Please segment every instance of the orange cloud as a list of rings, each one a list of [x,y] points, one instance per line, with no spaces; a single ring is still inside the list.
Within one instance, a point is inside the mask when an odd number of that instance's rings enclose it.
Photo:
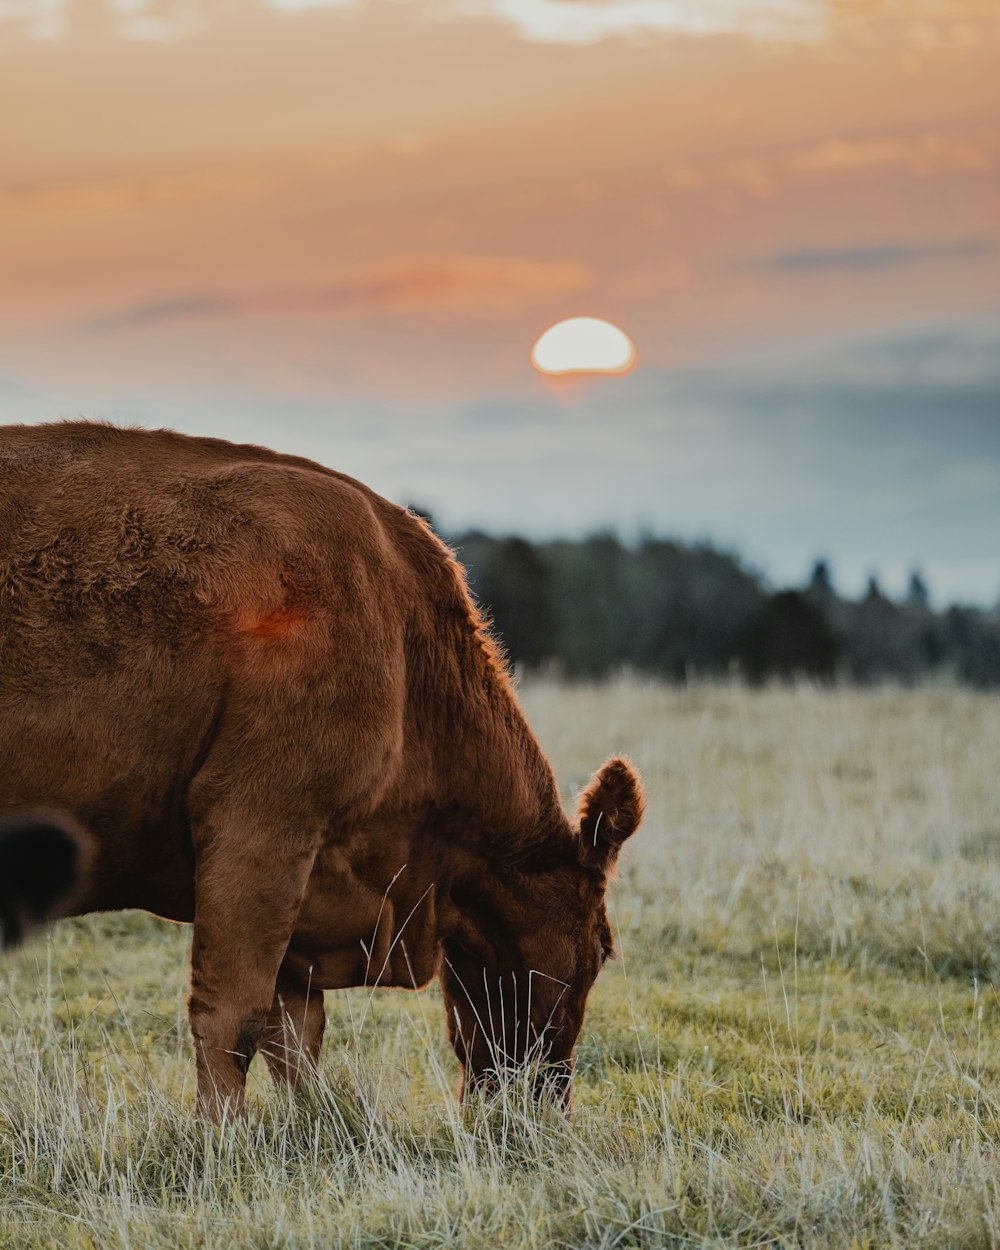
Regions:
[[[978,128],[979,134],[952,135],[929,131],[915,136],[885,134],[854,138],[833,137],[811,144],[787,148],[741,160],[707,161],[699,165],[686,163],[669,166],[662,173],[662,182],[669,192],[699,196],[709,193],[735,192],[756,200],[770,200],[794,184],[819,179],[833,180],[898,174],[908,177],[927,178],[988,172],[1000,165],[1000,132]]]
[[[792,162],[799,171],[811,174],[834,174],[847,171],[897,169],[919,176],[928,176],[952,172],[976,172],[990,169],[996,163],[996,153],[983,143],[929,132],[912,139],[877,137],[853,140],[834,138],[800,151]]]
[[[109,329],[133,327],[202,318],[214,318],[248,314],[275,315],[356,313],[369,311],[403,313],[418,310],[459,310],[516,308],[525,301],[543,295],[571,294],[586,289],[593,281],[589,269],[578,262],[549,262],[519,257],[443,256],[402,258],[340,282],[319,286],[257,292],[195,292],[176,294],[137,304],[120,312],[87,322],[91,329]]]

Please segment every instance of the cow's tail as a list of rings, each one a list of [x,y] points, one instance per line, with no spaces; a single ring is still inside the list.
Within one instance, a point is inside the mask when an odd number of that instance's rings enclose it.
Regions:
[[[73,820],[58,813],[36,811],[8,817],[0,826],[0,946],[7,947],[18,944],[33,928],[65,912],[83,882],[91,857],[90,838]]]

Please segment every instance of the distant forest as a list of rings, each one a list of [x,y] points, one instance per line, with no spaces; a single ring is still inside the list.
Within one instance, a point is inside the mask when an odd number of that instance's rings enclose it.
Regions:
[[[956,605],[935,612],[921,573],[914,572],[905,598],[888,598],[874,578],[859,601],[838,595],[827,562],[818,560],[806,586],[775,589],[737,556],[711,545],[646,536],[632,545],[605,531],[582,539],[533,542],[517,536],[495,537],[474,531],[446,536],[468,571],[470,584],[515,666],[531,669],[549,667],[569,677],[595,677],[625,667],[682,682],[696,676],[740,674],[753,683],[804,676],[823,681],[915,683],[942,676],[981,689],[1000,688],[1000,605],[992,610]]]

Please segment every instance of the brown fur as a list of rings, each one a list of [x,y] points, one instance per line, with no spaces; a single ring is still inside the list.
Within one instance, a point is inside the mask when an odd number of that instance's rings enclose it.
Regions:
[[[0,428],[0,815],[40,805],[63,813],[90,831],[96,851],[75,912],[135,906],[194,926],[190,1003],[201,1107],[213,1114],[241,1106],[247,1065],[262,1048],[275,1075],[294,1081],[318,1061],[323,990],[362,984],[417,988],[441,976],[450,1035],[470,1081],[535,1056],[567,1075],[588,991],[611,946],[603,895],[619,849],[642,817],[641,783],[624,760],[611,760],[586,789],[575,828],[562,811],[553,775],[516,702],[508,676],[453,557],[422,521],[351,479],[299,458],[216,440],[85,423]]]

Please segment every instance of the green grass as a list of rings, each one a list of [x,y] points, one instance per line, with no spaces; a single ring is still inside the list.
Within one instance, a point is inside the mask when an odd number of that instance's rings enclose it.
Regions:
[[[438,993],[330,994],[322,1082],[312,1096],[293,1102],[253,1069],[247,1121],[217,1130],[193,1118],[193,1064],[182,1007],[189,932],[134,913],[67,922],[0,965],[0,1247],[20,1250],[157,1247],[456,1246],[460,1247],[815,1246],[992,1246],[1000,1244],[1000,853],[1000,701],[953,690],[857,693],[701,687],[681,692],[628,680],[598,688],[529,683],[522,697],[569,795],[612,749],[631,753],[651,792],[648,819],[626,854],[611,906],[623,959],[600,976],[577,1052],[574,1117],[528,1111],[525,1089],[515,1083],[492,1102],[458,1108]]]

